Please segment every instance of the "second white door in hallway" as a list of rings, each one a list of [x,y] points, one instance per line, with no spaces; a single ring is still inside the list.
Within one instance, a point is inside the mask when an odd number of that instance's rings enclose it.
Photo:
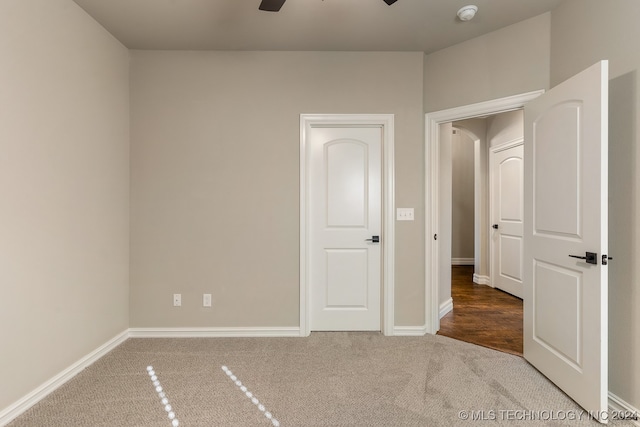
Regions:
[[[498,147],[491,150],[490,159],[491,183],[491,216],[492,220],[491,239],[491,276],[493,286],[523,299],[523,148],[522,141],[502,148]]]

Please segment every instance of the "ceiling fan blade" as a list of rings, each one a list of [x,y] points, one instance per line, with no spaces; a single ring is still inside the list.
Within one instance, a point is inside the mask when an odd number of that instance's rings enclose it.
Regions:
[[[397,1],[398,0],[384,0],[387,5],[391,5]]]
[[[258,10],[260,10],[264,11],[277,12],[281,9],[286,0],[262,0]]]

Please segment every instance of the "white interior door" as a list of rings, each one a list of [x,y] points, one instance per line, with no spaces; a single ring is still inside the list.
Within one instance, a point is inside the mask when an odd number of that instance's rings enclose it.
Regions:
[[[524,275],[525,283],[524,308],[524,357],[583,407],[594,414],[607,410],[607,294],[608,290],[606,260],[608,231],[607,204],[608,62],[602,61],[550,90],[525,106],[525,218]],[[593,259],[579,259],[570,256],[586,256],[587,251],[596,254]]]
[[[492,239],[491,276],[493,286],[518,297],[523,299],[523,223],[524,219],[523,196],[523,145],[521,144],[503,149],[492,149],[490,161],[491,167],[491,191]]]
[[[310,330],[314,331],[371,330],[380,330],[381,260],[381,232],[382,184],[381,178],[382,128],[378,126],[363,126],[359,127],[312,127],[308,133],[309,175],[309,275],[311,298]]]

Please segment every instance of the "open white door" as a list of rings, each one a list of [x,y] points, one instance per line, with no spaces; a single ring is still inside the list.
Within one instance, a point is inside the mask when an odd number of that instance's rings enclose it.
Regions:
[[[525,160],[524,305],[524,357],[579,404],[595,416],[607,410],[608,355],[607,316],[607,268],[608,220],[607,216],[608,88],[608,61],[602,61],[557,86],[525,106]]]

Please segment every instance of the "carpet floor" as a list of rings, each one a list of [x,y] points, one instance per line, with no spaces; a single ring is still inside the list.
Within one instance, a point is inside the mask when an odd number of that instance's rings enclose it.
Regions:
[[[231,338],[129,339],[10,423],[9,427],[38,426],[243,426],[443,426],[502,425],[599,426],[584,411],[522,358],[440,336],[406,337],[385,337],[378,333],[313,333],[307,338]],[[158,393],[163,393],[172,408],[165,408]],[[611,425],[634,425],[628,421],[613,421]],[[180,422],[172,424],[169,412]],[[153,384],[152,374],[157,377],[158,385]]]

